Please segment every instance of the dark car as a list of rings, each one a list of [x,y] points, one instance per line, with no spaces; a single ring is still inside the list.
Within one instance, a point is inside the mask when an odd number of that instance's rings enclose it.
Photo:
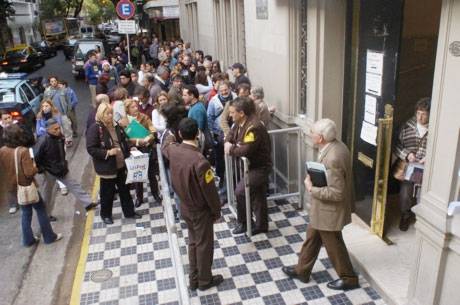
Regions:
[[[64,55],[66,59],[67,60],[71,60],[73,56],[74,52],[75,45],[77,41],[77,39],[75,38],[69,38],[64,42],[63,49]]]
[[[49,58],[54,57],[57,55],[57,51],[56,47],[55,47],[48,42],[43,40],[44,41],[40,41],[32,43],[31,46],[37,51],[42,53],[45,58]]]
[[[84,70],[84,65],[88,58],[88,51],[99,51],[104,58],[105,52],[104,44],[102,40],[90,39],[81,39],[76,42],[74,49],[74,53],[72,61],[72,72],[75,78],[82,77],[85,75]]]
[[[39,110],[40,104],[43,94],[43,88],[40,83],[39,79],[30,80],[26,79],[27,75],[26,73],[14,73],[10,74],[4,73],[0,73],[0,109],[8,111],[12,115],[13,119],[23,123],[31,130],[35,129],[36,114]]]
[[[45,58],[41,52],[37,52],[33,47],[29,46],[14,47],[16,48],[7,49],[1,62],[2,70],[9,72],[14,72],[30,70],[38,66],[45,66]]]

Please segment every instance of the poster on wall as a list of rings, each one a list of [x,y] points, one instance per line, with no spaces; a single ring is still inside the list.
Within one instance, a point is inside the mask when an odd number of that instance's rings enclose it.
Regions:
[[[256,0],[256,17],[257,19],[266,20],[268,19],[268,0]]]

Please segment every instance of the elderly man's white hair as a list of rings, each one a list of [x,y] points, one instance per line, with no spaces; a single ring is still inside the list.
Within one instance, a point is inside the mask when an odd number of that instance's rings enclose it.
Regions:
[[[337,135],[337,128],[335,122],[330,119],[326,118],[324,118],[315,122],[312,129],[314,133],[321,135],[326,142],[331,142],[335,140]]]

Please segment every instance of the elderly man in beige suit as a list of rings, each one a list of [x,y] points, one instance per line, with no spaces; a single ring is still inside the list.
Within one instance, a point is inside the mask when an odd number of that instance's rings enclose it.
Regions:
[[[353,202],[352,193],[350,155],[348,148],[340,141],[336,139],[337,130],[334,122],[329,119],[321,119],[314,124],[311,133],[312,140],[319,149],[318,161],[325,165],[327,173],[327,187],[314,187],[308,174],[304,182],[306,189],[310,194],[311,200],[311,205],[309,213],[310,221],[307,231],[307,238],[301,249],[298,262],[296,266],[282,268],[284,273],[305,283],[309,281],[310,275],[322,245],[324,245],[333,266],[340,278],[327,284],[328,288],[339,290],[347,290],[359,287],[358,278],[353,269],[342,235],[341,231],[345,225],[351,222],[351,214]]]

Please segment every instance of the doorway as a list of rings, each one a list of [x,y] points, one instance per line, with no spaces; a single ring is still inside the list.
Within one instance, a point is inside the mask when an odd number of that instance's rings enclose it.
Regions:
[[[349,146],[352,153],[355,191],[355,212],[371,229],[375,233],[384,238],[388,228],[393,227],[399,216],[399,204],[398,199],[399,185],[391,175],[392,154],[400,128],[414,115],[416,102],[421,98],[431,96],[441,7],[442,0],[348,0],[347,39],[348,43],[346,52],[347,62],[345,73],[343,137]]]

